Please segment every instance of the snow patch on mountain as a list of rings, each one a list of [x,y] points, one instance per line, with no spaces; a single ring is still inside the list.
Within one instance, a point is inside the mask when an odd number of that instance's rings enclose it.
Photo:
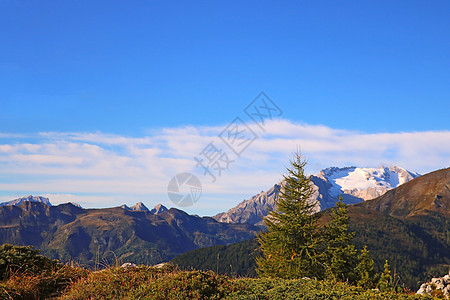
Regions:
[[[332,187],[328,193],[332,196],[338,196],[344,193],[353,195],[366,200],[374,198],[373,195],[378,194],[378,196],[385,193],[388,190],[394,188],[419,176],[417,173],[408,171],[402,168],[395,166],[388,167],[368,168],[347,167],[345,168],[338,168],[334,167],[325,169],[320,172],[318,176],[326,180],[331,183]],[[370,193],[359,193],[366,190],[372,191]]]

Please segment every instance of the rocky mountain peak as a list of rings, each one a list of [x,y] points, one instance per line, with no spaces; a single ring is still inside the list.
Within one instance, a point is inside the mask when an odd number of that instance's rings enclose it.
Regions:
[[[68,202],[68,204],[72,204],[74,206],[79,208],[83,208],[81,205],[75,202]]]
[[[168,210],[165,206],[161,204],[157,204],[151,211],[150,209],[150,213],[154,214],[158,214]]]
[[[139,202],[134,205],[135,206],[130,207],[131,210],[138,211],[147,211],[148,213],[149,209],[141,202]]]

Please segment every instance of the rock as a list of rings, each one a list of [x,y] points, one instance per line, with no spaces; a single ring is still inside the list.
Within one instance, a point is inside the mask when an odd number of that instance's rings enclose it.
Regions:
[[[161,263],[156,265],[152,266],[155,268],[162,268],[167,264],[165,263]]]
[[[448,299],[450,298],[450,274],[448,274],[441,277],[433,278],[429,281],[431,282],[424,283],[422,284],[417,292],[417,294],[423,295],[426,294],[431,295],[432,292],[436,290],[441,290],[445,297]]]
[[[417,292],[417,294],[418,294],[422,295],[426,293],[426,290],[425,292],[427,285],[425,282],[424,284],[422,284]]]
[[[137,267],[137,265],[132,263],[127,262],[127,263],[122,264],[121,267],[124,268],[133,268]]]
[[[450,284],[446,286],[443,290],[443,293],[445,297],[446,295],[446,298],[450,298]]]
[[[436,284],[436,282],[440,280],[440,278],[432,278],[431,281],[432,284]]]

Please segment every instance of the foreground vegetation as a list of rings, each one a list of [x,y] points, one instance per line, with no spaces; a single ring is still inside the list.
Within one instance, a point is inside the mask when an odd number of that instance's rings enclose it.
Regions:
[[[303,279],[235,278],[216,274],[212,271],[183,271],[169,264],[160,268],[147,266],[131,266],[127,267],[113,266],[99,270],[88,270],[74,265],[63,265],[38,254],[37,250],[22,246],[2,245],[0,251],[0,299],[138,299],[438,299],[442,298],[442,294],[422,297],[412,292],[405,290],[395,292],[391,291],[381,291],[358,287],[342,282],[330,280]]]
[[[218,275],[211,271],[207,272],[197,271],[181,271],[170,267],[158,268],[143,266],[125,268],[119,267],[112,267],[97,271],[87,271],[80,268],[66,266],[52,272],[38,275],[22,274],[17,274],[0,283],[0,299],[44,299],[48,298],[63,299],[440,299],[440,296],[420,296],[410,292],[403,292],[399,293],[368,290],[339,282],[323,281],[308,279],[255,279],[245,278],[235,279],[225,276]]]

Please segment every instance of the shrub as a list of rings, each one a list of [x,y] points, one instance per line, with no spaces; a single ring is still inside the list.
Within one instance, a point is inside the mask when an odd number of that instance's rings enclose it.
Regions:
[[[220,276],[211,271],[206,272],[198,271],[192,271],[188,272],[184,271],[180,271],[169,274],[154,281],[140,286],[136,291],[132,293],[130,298],[135,299],[222,299],[232,291],[234,290],[237,285],[226,276]]]
[[[0,284],[0,299],[46,299],[57,296],[64,291],[74,282],[87,275],[88,271],[82,268],[67,266],[61,266],[50,271],[39,274],[21,273],[12,274],[9,278]]]
[[[30,246],[16,246],[8,244],[4,244],[0,246],[0,280],[8,279],[12,275],[18,273],[26,273],[30,275],[36,275],[46,271],[48,271],[58,267],[58,263],[56,260],[52,260],[42,255],[39,255],[39,250],[35,250]]]
[[[235,289],[236,284],[226,276],[220,276],[211,271],[207,272],[195,271],[184,271],[176,270],[172,267],[168,267],[160,269],[146,266],[139,266],[132,268],[124,268],[118,267],[92,272],[86,277],[73,284],[60,299],[221,299],[230,292],[237,289]]]
[[[60,299],[122,299],[126,298],[129,293],[140,286],[148,282],[156,279],[172,271],[173,267],[157,268],[146,266],[140,266],[127,268],[117,267],[113,267],[97,271],[90,272],[87,276],[74,283]]]
[[[260,279],[239,279],[236,281],[246,288],[235,291],[235,292],[225,299],[272,299],[270,300],[285,299],[353,299],[357,300],[376,299],[382,300],[387,299],[409,300],[415,299],[419,300],[432,299],[431,297],[412,294],[388,292],[381,292],[353,286],[343,282],[339,282],[323,280],[311,280],[296,279],[292,280],[280,279],[271,279],[264,278]]]

